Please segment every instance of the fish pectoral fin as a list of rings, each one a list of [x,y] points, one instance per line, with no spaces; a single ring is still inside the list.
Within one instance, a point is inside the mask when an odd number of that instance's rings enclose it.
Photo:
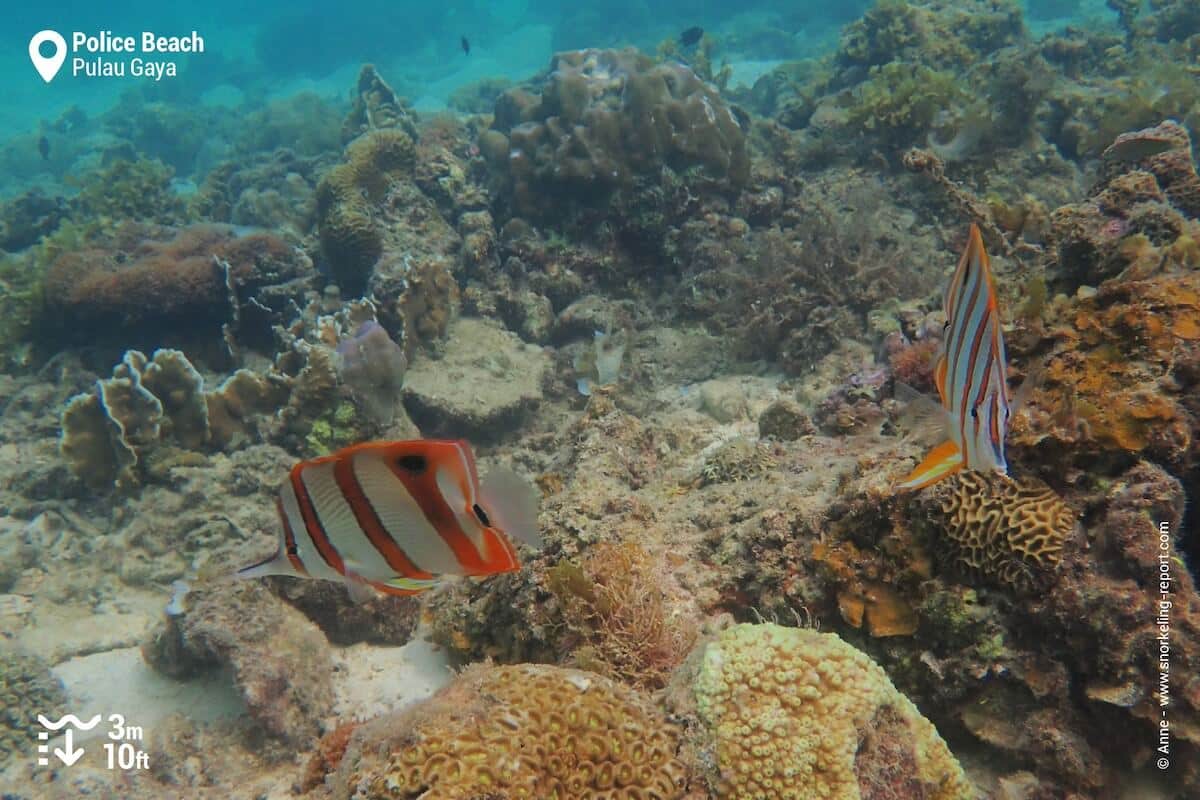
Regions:
[[[1046,369],[1044,361],[1038,361],[1027,370],[1026,378],[1014,393],[1009,405],[1010,417],[1020,412],[1028,401],[1034,391],[1042,385],[1046,374]]]
[[[920,489],[930,485],[962,469],[963,461],[961,452],[954,442],[948,440],[931,450],[917,467],[905,478],[896,485],[896,491],[907,491]]]
[[[949,417],[944,407],[933,397],[921,393],[907,384],[897,381],[894,387],[894,398],[904,406],[897,421],[901,427],[905,429],[910,437],[922,442],[931,443],[946,435],[950,427]]]
[[[371,586],[369,582],[352,570],[347,569],[344,582],[347,588],[350,599],[356,604],[361,604],[369,601],[378,596],[377,591]]]

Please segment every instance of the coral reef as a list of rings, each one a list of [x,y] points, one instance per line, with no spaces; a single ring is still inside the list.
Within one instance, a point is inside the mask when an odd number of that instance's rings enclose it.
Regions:
[[[223,341],[225,331],[237,331],[242,307],[254,307],[260,325],[273,320],[269,315],[281,313],[290,301],[302,297],[316,273],[305,254],[272,234],[261,233],[239,236],[230,228],[218,226],[193,226],[179,230],[126,224],[109,236],[80,249],[64,252],[52,261],[45,278],[45,307],[41,321],[46,332],[57,341],[94,341],[98,331],[106,331],[125,346],[155,347],[176,344]]]
[[[821,797],[854,800],[877,797],[942,798],[946,800],[967,800],[977,795],[936,730],[869,657],[831,634],[763,624],[733,626],[705,647],[695,684],[696,707],[711,739],[714,762],[710,780],[718,797],[806,798]]]
[[[971,576],[981,576],[1005,586],[1027,589],[1042,587],[1053,581],[1062,558],[1062,550],[1073,536],[1077,516],[1052,489],[1033,478],[1014,480],[1002,475],[967,471],[954,475],[923,493],[914,520],[937,529],[937,539],[932,548],[947,565]]]
[[[417,135],[415,116],[402,99],[384,80],[372,64],[363,64],[358,77],[351,110],[343,124],[342,133],[342,142],[349,142],[369,131],[393,128],[402,131],[415,140]]]
[[[414,710],[369,722],[356,729],[333,782],[335,796],[348,796],[349,790],[365,800],[399,800],[424,794],[439,797],[584,798],[682,798],[689,774],[679,755],[681,732],[637,693],[595,674],[547,666],[520,665],[501,667],[475,666],[467,669],[447,688]]]
[[[546,82],[537,95],[523,89],[509,90],[497,100],[493,128],[480,136],[480,148],[504,182],[518,213],[545,215],[561,203],[575,203],[590,197],[603,207],[616,189],[630,185],[636,178],[653,178],[665,165],[679,173],[697,166],[714,179],[735,187],[747,181],[749,166],[744,131],[731,108],[687,67],[675,62],[662,64],[631,50],[586,50],[558,53],[552,60]]]
[[[51,673],[45,661],[35,655],[13,649],[6,644],[0,651],[0,769],[16,757],[28,757],[34,746],[35,732],[39,727],[36,716],[41,713],[55,719],[63,712],[66,699],[61,683]]]
[[[401,130],[386,128],[368,132],[347,147],[346,161],[329,171],[318,186],[316,212],[322,250],[336,280],[347,292],[359,292],[364,289],[376,262],[383,252],[383,236],[373,215],[375,206],[382,201],[394,182],[412,174],[414,158],[413,138]]]

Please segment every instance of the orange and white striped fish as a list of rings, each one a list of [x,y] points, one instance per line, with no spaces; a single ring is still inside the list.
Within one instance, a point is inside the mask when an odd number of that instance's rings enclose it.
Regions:
[[[413,440],[356,444],[327,456],[295,464],[276,501],[282,526],[277,553],[236,573],[239,577],[252,578],[269,575],[289,575],[345,582],[356,600],[369,596],[366,587],[388,595],[412,595],[433,587],[441,575],[482,576],[514,571],[520,567],[513,539],[540,547],[537,519],[538,496],[534,487],[509,470],[493,469],[481,485],[472,451],[466,441]]]
[[[940,414],[948,439],[930,451],[922,462],[895,487],[900,491],[924,488],[962,469],[1007,473],[1004,445],[1010,419],[1022,401],[1010,397],[1006,379],[1007,361],[995,286],[988,257],[977,225],[971,224],[967,245],[944,296],[945,323],[943,340],[934,376],[941,403]]]

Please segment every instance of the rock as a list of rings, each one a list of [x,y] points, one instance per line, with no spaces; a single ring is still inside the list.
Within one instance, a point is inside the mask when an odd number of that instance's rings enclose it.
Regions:
[[[769,437],[784,441],[794,441],[806,435],[814,434],[816,430],[811,420],[797,402],[783,398],[772,403],[759,415],[758,424],[760,437]]]
[[[701,409],[719,423],[728,424],[739,420],[747,416],[748,410],[747,398],[743,389],[737,382],[721,379],[715,379],[704,382],[700,387]]]
[[[143,645],[143,656],[151,666],[169,676],[180,677],[219,667],[228,667],[250,715],[269,736],[295,746],[306,746],[319,736],[322,721],[334,707],[333,668],[328,643],[318,628],[297,611],[272,595],[262,582],[212,583],[194,588],[184,600],[184,614],[168,617]]]
[[[492,323],[463,317],[451,325],[444,354],[441,359],[418,358],[408,370],[404,392],[405,407],[426,436],[493,438],[520,425],[527,414],[537,407],[542,398],[542,383],[551,362],[541,347],[525,344],[513,334]]]

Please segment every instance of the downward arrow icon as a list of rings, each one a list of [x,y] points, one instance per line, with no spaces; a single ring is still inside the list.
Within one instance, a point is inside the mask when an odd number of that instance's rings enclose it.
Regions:
[[[69,728],[64,733],[65,743],[65,750],[62,748],[55,748],[54,753],[66,766],[70,766],[77,762],[84,754],[84,748],[75,749],[73,743],[73,731]]]

